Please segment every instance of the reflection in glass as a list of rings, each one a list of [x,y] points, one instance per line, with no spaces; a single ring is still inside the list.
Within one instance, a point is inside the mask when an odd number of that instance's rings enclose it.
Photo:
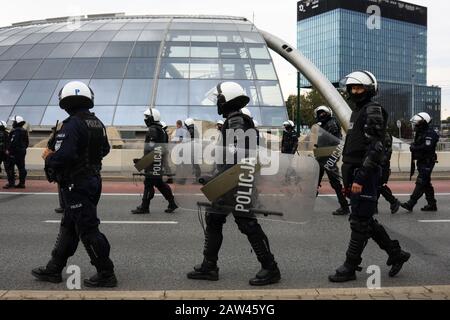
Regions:
[[[44,105],[46,106],[49,102],[54,91],[58,83],[58,80],[31,80],[28,84],[25,90],[22,94],[17,104],[20,105]]]
[[[285,108],[280,108],[282,107],[277,108],[265,107],[264,108],[260,108],[261,110],[262,125],[265,126],[275,126],[279,127],[282,126],[283,122],[287,120],[287,112]]]
[[[188,107],[184,106],[172,106],[168,107],[160,106],[156,106],[156,107],[160,112],[162,121],[166,122],[168,125],[173,126],[175,125],[177,120],[179,120],[183,121],[188,118]],[[170,141],[171,137],[169,137]]]
[[[32,48],[32,45],[22,45],[18,46],[13,46],[11,47],[0,56],[0,60],[15,60],[19,59],[28,51]]]
[[[261,106],[284,106],[284,102],[281,91],[279,85],[277,81],[258,81],[257,84],[261,99]]]
[[[57,121],[61,122],[70,116],[62,109],[58,106],[48,106],[44,114],[41,124],[43,126],[53,126],[55,125]]]
[[[148,106],[117,106],[113,122],[113,126],[133,126],[140,125],[145,126],[144,119],[144,113],[148,108]]]
[[[66,67],[70,60],[68,59],[47,59],[43,61],[38,70],[35,74],[33,78],[36,79],[59,79],[62,75]]]
[[[72,58],[82,45],[81,43],[60,43],[62,44],[58,45],[48,57],[49,58]]]
[[[187,107],[188,101],[188,80],[170,80],[160,79],[158,83],[157,96],[156,101],[156,105],[186,105]]]
[[[196,58],[218,58],[219,56],[219,51],[217,45],[217,43],[192,43],[191,48],[191,57]]]
[[[262,80],[277,80],[277,78],[274,67],[271,61],[272,60],[252,60],[253,62],[256,75],[257,79]]]
[[[192,59],[190,67],[190,78],[195,79],[220,79],[219,65],[217,59]]]
[[[131,53],[134,43],[132,42],[110,42],[103,55],[105,57],[129,57]]]
[[[158,57],[159,51],[161,44],[161,42],[137,42],[133,50],[132,57],[152,58],[157,57]]]
[[[11,69],[6,76],[5,79],[12,80],[24,80],[31,79],[34,74],[39,67],[40,63],[41,65],[42,60],[19,60]]]
[[[189,57],[190,53],[190,50],[189,43],[180,43],[166,42],[164,47],[163,50],[162,56],[165,57]]]
[[[122,82],[122,80],[102,79],[92,79],[89,85],[94,92],[95,96],[95,105],[114,105],[116,104]]]
[[[12,112],[11,114],[14,115],[21,115],[24,119],[25,121],[31,125],[40,125],[42,117],[46,108],[46,106],[38,106],[34,105],[32,106],[25,106],[15,107]]]
[[[99,62],[96,69],[93,78],[124,78],[125,69],[128,59],[126,58],[102,58]]]
[[[27,81],[2,81],[0,84],[0,106],[10,106],[15,105],[21,94],[25,88]]]
[[[162,59],[160,73],[159,77],[163,79],[185,79],[189,78],[189,59]]]
[[[95,70],[99,59],[93,58],[74,58],[70,63],[64,73],[63,78],[91,78],[91,77]]]
[[[120,105],[149,105],[152,93],[153,87],[153,80],[149,79],[124,79],[118,103]]]
[[[221,70],[223,79],[231,79],[229,80],[236,79],[249,80],[253,79],[253,75],[251,66],[249,60],[245,59],[221,59]]]
[[[201,105],[206,105],[211,106],[216,104],[208,98],[208,93],[210,93],[212,89],[216,88],[219,81],[217,80],[190,80],[189,93],[190,98],[189,105],[194,105],[198,106]]]
[[[83,44],[83,45],[75,55],[76,58],[94,58],[101,57],[106,48],[106,46],[109,44],[105,42],[87,42]]]
[[[16,62],[17,61],[0,61],[0,80],[3,79],[3,78],[8,72]]]
[[[154,78],[155,69],[156,63],[156,58],[131,58],[129,62],[125,77],[128,78]]]

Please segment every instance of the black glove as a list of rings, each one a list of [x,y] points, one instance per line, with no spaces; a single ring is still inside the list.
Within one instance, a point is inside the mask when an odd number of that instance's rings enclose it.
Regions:
[[[133,163],[136,164],[142,159],[136,158],[134,160],[133,158]]]

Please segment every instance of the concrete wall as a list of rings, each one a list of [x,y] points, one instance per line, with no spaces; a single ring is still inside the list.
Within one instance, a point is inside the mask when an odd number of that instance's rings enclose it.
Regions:
[[[130,172],[134,171],[133,158],[141,158],[143,154],[143,150],[123,149],[112,149],[110,154],[103,160],[103,171],[114,172],[126,171]],[[394,152],[391,161],[391,168],[393,172],[409,172],[410,168],[411,155],[410,152],[401,151],[403,152]],[[44,163],[41,157],[41,155],[44,149],[38,148],[28,148],[26,161],[28,169],[35,170],[43,169]],[[450,171],[450,152],[442,152],[438,153],[438,163],[436,166],[435,171]]]

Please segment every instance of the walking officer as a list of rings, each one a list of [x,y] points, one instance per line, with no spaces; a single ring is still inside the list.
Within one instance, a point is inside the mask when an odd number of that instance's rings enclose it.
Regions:
[[[114,265],[110,258],[110,245],[106,237],[99,229],[100,221],[97,215],[97,206],[101,196],[102,186],[101,172],[102,160],[110,151],[106,130],[102,122],[88,110],[94,107],[94,93],[87,85],[81,82],[75,81],[65,85],[59,93],[59,104],[69,115],[56,135],[55,150],[46,149],[42,156],[46,161],[47,174],[50,182],[58,182],[62,190],[66,207],[61,221],[60,230],[50,260],[45,267],[40,267],[32,270],[32,274],[39,280],[57,283],[62,281],[61,273],[68,260],[76,252],[80,239],[83,244],[90,258],[91,264],[95,266],[97,273],[89,279],[84,280],[84,284],[89,287],[117,287],[117,281],[114,271]]]
[[[390,238],[385,229],[374,217],[376,211],[381,174],[381,163],[388,116],[383,107],[372,99],[377,95],[378,84],[374,75],[367,71],[356,71],[346,76],[341,83],[354,106],[350,121],[350,127],[347,133],[343,154],[343,164],[342,168],[344,184],[344,188],[351,190],[350,195],[351,212],[350,217],[351,238],[347,249],[345,262],[337,269],[335,274],[329,276],[330,282],[344,282],[356,279],[356,271],[361,271],[362,253],[371,237],[383,251],[388,254],[387,266],[391,266],[389,276],[393,277],[400,271],[404,263],[410,258],[410,254],[402,250],[398,241]]]
[[[430,126],[432,119],[429,114],[423,112],[414,116],[410,121],[414,124],[414,128],[416,132],[414,141],[410,148],[412,159],[412,168],[411,177],[414,173],[416,165],[415,162],[417,162],[417,167],[419,174],[416,181],[416,186],[414,191],[410,197],[409,201],[405,202],[401,206],[410,212],[412,212],[419,199],[425,194],[427,205],[420,210],[427,212],[437,212],[437,201],[436,201],[434,189],[431,183],[431,175],[437,160],[436,147],[439,140],[439,136]]]

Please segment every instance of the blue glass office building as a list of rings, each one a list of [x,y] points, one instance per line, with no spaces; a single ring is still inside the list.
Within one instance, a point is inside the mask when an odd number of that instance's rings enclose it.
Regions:
[[[441,88],[427,85],[427,8],[399,1],[373,0],[302,0],[297,3],[298,21],[298,48],[307,57],[326,75],[331,82],[337,85],[340,79],[354,70],[363,69],[373,72],[379,81],[381,91],[376,99],[383,104],[390,115],[390,122],[402,119],[409,120],[413,113],[424,111],[431,114],[436,125],[440,124],[441,104]],[[311,86],[308,81],[302,77],[301,87]]]

